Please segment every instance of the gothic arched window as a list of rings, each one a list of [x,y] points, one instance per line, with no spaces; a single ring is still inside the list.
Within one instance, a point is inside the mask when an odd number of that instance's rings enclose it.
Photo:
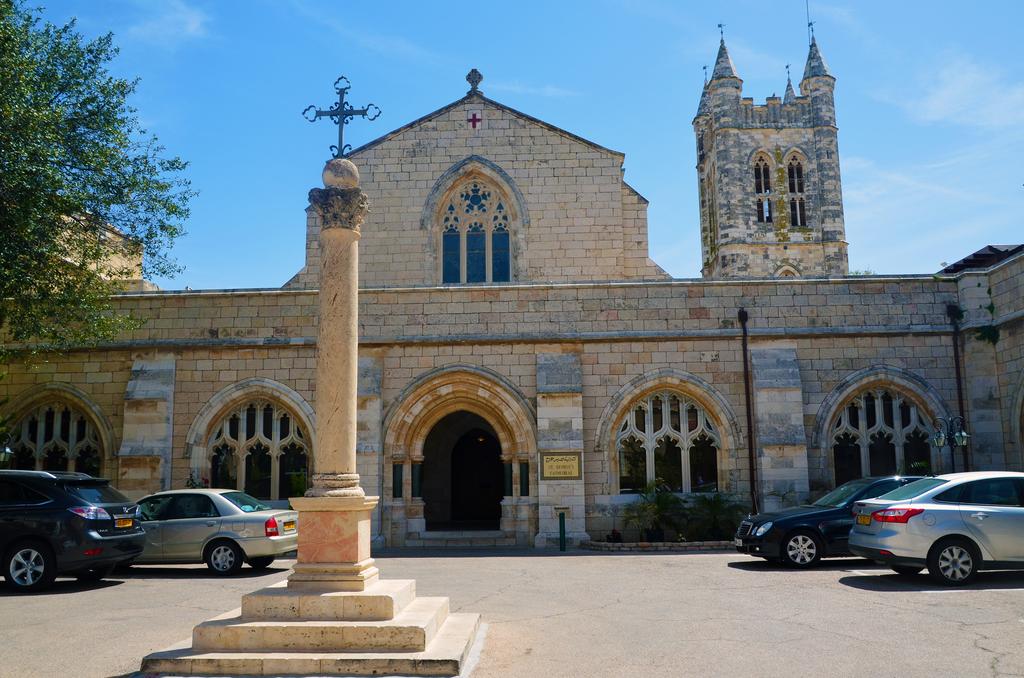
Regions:
[[[647,396],[633,405],[619,427],[616,439],[616,448],[619,464],[619,493],[636,493],[653,480],[674,492],[716,492],[718,488],[718,459],[720,444],[717,430],[706,411],[696,402],[678,393],[664,390]]]
[[[103,451],[98,433],[90,417],[74,406],[60,401],[51,401],[34,408],[23,416],[12,429],[13,468],[24,470],[73,471],[99,477],[102,469]]]
[[[209,476],[203,479],[213,488],[242,489],[258,499],[281,500],[303,495],[307,487],[309,471],[309,443],[304,430],[290,412],[272,402],[254,400],[243,404],[226,413],[214,427],[209,440]]]
[[[836,485],[865,476],[900,474],[923,474],[932,472],[932,456],[927,424],[914,403],[898,392],[882,388],[866,390],[856,396],[841,410],[831,430],[832,451]]]
[[[476,178],[458,185],[443,204],[441,218],[442,284],[493,282],[507,282],[511,280],[511,240],[512,219],[508,200],[501,192],[483,180]]]
[[[805,197],[805,185],[803,165],[799,158],[793,156],[788,165],[788,185],[790,197],[790,223],[795,226],[805,227],[807,223]]]
[[[771,190],[770,166],[767,158],[762,155],[756,158],[753,166],[754,174],[754,186],[757,223],[769,223],[773,222]]]

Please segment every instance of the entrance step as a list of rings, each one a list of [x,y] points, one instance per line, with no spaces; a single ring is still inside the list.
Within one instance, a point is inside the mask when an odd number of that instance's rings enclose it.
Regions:
[[[498,530],[490,531],[464,530],[466,531],[434,531],[415,533],[410,534],[404,541],[404,547],[444,548],[459,547],[477,548],[501,546],[516,546],[517,542],[515,533],[510,533]]]
[[[392,619],[377,621],[312,621],[295,619],[255,621],[229,613],[197,625],[193,631],[193,649],[206,652],[242,652],[251,651],[284,652],[391,651],[420,652],[426,649],[448,617],[449,602],[447,597],[422,597],[414,600]]]
[[[479,625],[479,614],[453,613],[447,618],[426,650],[414,652],[344,652],[328,651],[315,653],[260,651],[236,652],[202,652],[187,646],[187,642],[149,655],[143,660],[141,670],[148,677],[245,675],[250,676],[340,676],[395,675],[418,676],[458,676],[462,670]]]
[[[360,592],[331,591],[327,592],[302,592],[287,588],[287,581],[242,596],[241,618],[254,621],[301,619],[307,621],[380,621],[392,619],[415,599],[415,580],[380,580]]]

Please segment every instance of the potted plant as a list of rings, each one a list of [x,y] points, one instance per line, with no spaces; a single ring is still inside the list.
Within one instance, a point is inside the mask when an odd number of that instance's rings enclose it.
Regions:
[[[745,513],[745,507],[722,493],[695,494],[689,509],[688,514],[687,532],[696,540],[718,540],[731,539],[737,528],[740,521]]]
[[[681,499],[657,480],[646,486],[637,496],[636,500],[624,508],[623,515],[626,526],[638,529],[645,541],[656,542],[664,541],[666,529],[678,530],[684,514],[684,505]]]

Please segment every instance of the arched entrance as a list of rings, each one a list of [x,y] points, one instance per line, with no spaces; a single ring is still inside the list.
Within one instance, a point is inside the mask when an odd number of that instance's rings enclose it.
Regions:
[[[444,417],[436,423],[427,436],[423,447],[422,490],[426,531],[473,530],[498,530],[500,525],[503,490],[503,464],[501,458],[501,447],[495,432],[488,422],[478,415],[465,411],[458,411]]]

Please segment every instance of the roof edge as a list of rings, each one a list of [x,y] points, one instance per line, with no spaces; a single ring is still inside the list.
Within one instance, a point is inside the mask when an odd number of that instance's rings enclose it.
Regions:
[[[496,107],[524,120],[537,124],[560,135],[598,150],[625,158],[624,152],[614,150],[568,131],[564,129],[489,98],[478,91],[471,91],[464,96],[446,105],[378,137],[350,151],[347,157],[351,158],[359,153],[374,147],[395,136],[444,113],[472,99],[478,99],[482,102]]]

